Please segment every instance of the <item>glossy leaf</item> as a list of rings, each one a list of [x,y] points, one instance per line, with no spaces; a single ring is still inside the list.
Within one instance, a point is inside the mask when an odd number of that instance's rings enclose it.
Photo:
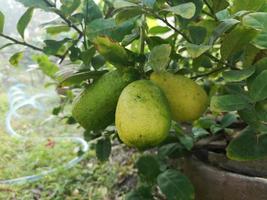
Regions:
[[[119,24],[120,24],[134,17],[141,15],[144,12],[139,8],[134,7],[130,7],[128,8],[124,8],[119,12],[118,13],[115,18],[116,23]]]
[[[9,58],[9,63],[14,66],[17,67],[18,66],[20,61],[23,57],[23,52],[18,52],[11,56],[10,60]]]
[[[167,44],[164,44],[154,47],[150,53],[148,60],[148,65],[150,65],[154,71],[160,71],[165,70],[169,62],[170,58],[171,50],[171,46]]]
[[[164,9],[164,11],[168,11],[173,13],[174,14],[182,17],[186,19],[190,19],[194,16],[196,11],[196,7],[194,3],[190,2],[188,3],[186,3],[171,7]]]
[[[203,44],[198,45],[190,43],[186,43],[186,45],[185,45],[187,50],[190,57],[195,58],[196,58],[200,56],[211,48],[211,46],[207,45],[201,45]]]
[[[231,9],[234,12],[232,13],[236,13],[236,12],[245,10],[248,11],[256,11],[260,9],[266,1],[264,0],[256,0],[250,1],[252,0],[247,1],[233,0],[233,5]]]
[[[145,155],[141,157],[140,157],[136,164],[136,168],[137,166],[139,176],[145,181],[149,182],[153,182],[157,179],[156,178],[160,173],[160,167],[159,163],[155,158],[154,156],[150,155]]]
[[[225,112],[230,111],[234,111],[241,110],[249,106],[249,100],[240,95],[224,95],[222,96],[213,96],[211,100],[211,104],[210,106],[212,111]]]
[[[64,44],[70,40],[69,38],[65,38],[65,39],[59,41],[53,40],[46,40],[44,41],[46,45],[43,49],[46,54],[49,55],[55,55],[59,53],[62,49],[63,47],[64,49]]]
[[[168,200],[193,200],[195,196],[194,193],[194,188],[189,179],[184,175],[180,172],[175,170],[169,169],[158,176],[157,181],[159,186],[161,190],[166,196]]]
[[[241,70],[234,70],[226,71],[223,73],[223,77],[225,81],[230,82],[239,82],[245,80],[251,76],[255,71],[255,67],[251,66]]]
[[[267,147],[266,149],[267,143],[267,134],[264,134],[260,135],[256,133],[254,129],[248,127],[244,130],[235,138],[231,141],[227,148],[227,154],[228,158],[233,159],[231,160],[246,161],[253,160],[262,159],[267,157]]]
[[[252,98],[255,102],[263,100],[267,98],[267,70],[265,70],[259,74],[251,84],[251,86],[249,90],[249,93]]]
[[[207,35],[207,29],[203,27],[199,26],[190,26],[188,27],[190,36],[193,44],[197,44],[199,45],[203,43],[204,43],[205,39]]]
[[[89,40],[93,41],[96,37],[101,36],[106,36],[110,37],[115,40],[120,42],[124,37],[125,36],[131,33],[131,31],[134,27],[134,21],[129,20],[119,25],[116,24],[115,19],[111,18],[107,19],[97,19],[88,24],[87,31],[87,36]]]
[[[263,12],[256,12],[244,16],[243,19],[243,25],[254,29],[259,31],[259,33],[255,39],[253,40],[253,44],[258,48],[263,49],[267,49],[267,42],[265,38],[267,37],[267,13]]]
[[[224,0],[212,0],[208,1],[210,2],[212,6],[211,6],[214,12],[216,13],[227,8],[229,5],[228,1]]]
[[[84,0],[83,3],[83,13],[85,17],[85,22],[88,23],[96,19],[102,18],[103,16],[103,15],[100,9],[94,1],[95,0]]]
[[[30,8],[26,10],[26,11],[19,20],[17,24],[17,29],[22,38],[24,38],[24,34],[25,30],[27,27],[32,17],[34,9],[33,7]]]
[[[108,160],[109,156],[111,152],[111,143],[109,138],[104,138],[106,139],[101,139],[97,141],[96,148],[96,154],[98,159],[103,162]]]
[[[0,34],[3,33],[4,26],[5,18],[4,14],[0,11]]]
[[[235,19],[228,19],[226,20],[225,20],[218,25],[213,32],[209,40],[209,45],[210,45],[214,44],[219,37],[220,37],[227,31],[237,24],[241,22]]]
[[[236,53],[240,53],[256,36],[258,32],[254,29],[249,28],[245,28],[241,26],[238,26],[232,31],[224,37],[222,42],[221,49],[221,54],[222,58],[226,60],[232,56],[235,56]]]

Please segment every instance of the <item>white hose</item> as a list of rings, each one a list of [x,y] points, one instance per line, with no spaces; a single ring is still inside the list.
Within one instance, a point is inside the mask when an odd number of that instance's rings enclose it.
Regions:
[[[49,97],[52,95],[46,94],[39,94],[27,99],[25,93],[21,90],[27,86],[21,84],[17,84],[9,89],[8,95],[10,102],[10,109],[6,117],[6,128],[7,132],[11,137],[15,137],[21,140],[25,140],[29,138],[24,136],[17,133],[13,128],[11,123],[13,116],[19,117],[20,115],[17,114],[17,110],[24,107],[29,105],[39,110],[39,111],[43,111],[44,107],[40,106],[41,105],[37,103],[39,98]],[[0,180],[0,184],[23,184],[29,182],[37,181],[45,176],[55,172],[63,168],[67,169],[71,168],[81,161],[85,157],[85,153],[80,156],[78,156],[63,165],[63,166],[43,171],[41,173],[7,180]],[[80,144],[82,147],[81,151],[84,153],[88,151],[89,145],[85,140],[79,137],[73,136],[64,136],[60,137],[54,137],[54,139],[59,141],[62,140],[69,140],[76,143]]]

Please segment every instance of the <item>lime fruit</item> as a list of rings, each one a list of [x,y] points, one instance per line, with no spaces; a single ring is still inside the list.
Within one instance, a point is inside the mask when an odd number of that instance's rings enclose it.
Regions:
[[[138,73],[132,70],[128,70],[123,72],[117,70],[106,73],[102,76],[94,83],[84,90],[74,101],[72,112],[73,116],[78,123],[87,130],[100,130],[105,128],[111,124],[115,121],[115,112],[118,99],[123,88],[133,81],[138,80]]]
[[[132,83],[127,86],[122,92],[119,99],[116,111],[115,122],[118,132],[120,138],[123,142],[129,146],[136,147],[142,149],[152,147],[162,142],[167,136],[170,128],[171,122],[171,116],[169,107],[168,102],[164,94],[158,86],[148,80],[140,80]]]
[[[192,80],[188,78],[181,75],[175,75],[168,72],[153,72],[150,77],[151,81],[158,85],[162,89],[166,96],[168,100],[172,114],[173,121],[181,122],[189,122],[193,121],[197,119],[204,113],[207,108],[208,104],[208,97],[204,89]]]

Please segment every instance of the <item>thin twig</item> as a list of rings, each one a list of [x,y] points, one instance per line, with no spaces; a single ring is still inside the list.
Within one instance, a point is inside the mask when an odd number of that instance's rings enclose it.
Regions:
[[[208,72],[204,73],[191,77],[192,79],[196,79],[202,77],[209,76],[209,75],[223,71],[229,68],[229,67],[224,66],[222,67],[215,68],[215,69]]]
[[[43,0],[46,4],[47,2],[47,5],[55,9],[54,12],[55,13],[66,22],[68,26],[76,30],[80,35],[84,33],[78,28],[78,27],[73,24],[72,23],[72,22],[63,15],[56,7],[57,6],[53,4],[48,0]]]
[[[11,41],[15,43],[16,44],[24,46],[26,46],[37,51],[45,53],[44,52],[44,50],[43,49],[28,43],[24,41],[20,41],[16,39],[6,35],[2,33],[0,33],[0,37],[2,37]],[[60,55],[53,55],[60,58],[62,58],[62,56]]]
[[[218,20],[214,11],[211,6],[207,1],[208,0],[204,0],[204,2],[210,11],[213,18],[217,21]]]

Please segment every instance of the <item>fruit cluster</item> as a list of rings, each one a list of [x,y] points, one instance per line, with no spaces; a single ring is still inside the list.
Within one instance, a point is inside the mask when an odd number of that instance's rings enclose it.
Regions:
[[[150,77],[150,80],[138,80],[139,76],[137,72],[133,70],[120,71],[116,70],[105,74],[94,83],[83,91],[75,100],[72,113],[77,122],[87,130],[91,131],[104,129],[115,121],[115,123],[120,139],[127,145],[141,149],[155,146],[162,142],[167,136],[170,129],[172,120],[179,122],[190,122],[199,118],[205,111],[208,105],[208,98],[204,89],[192,80],[181,75],[177,75],[166,72],[153,72]]]

